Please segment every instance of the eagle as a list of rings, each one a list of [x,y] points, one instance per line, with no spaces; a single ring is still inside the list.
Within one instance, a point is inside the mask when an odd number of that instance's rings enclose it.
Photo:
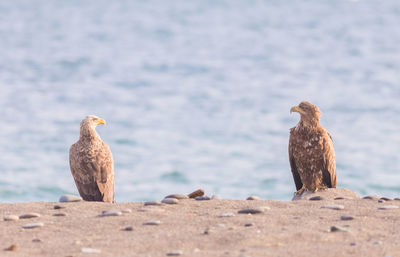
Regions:
[[[337,184],[336,171],[336,164],[334,148],[332,138],[326,129],[320,125],[320,119],[321,113],[317,107],[309,102],[303,101],[297,106],[291,108],[290,113],[297,112],[300,114],[300,120],[296,126],[290,129],[289,148],[288,146],[290,166],[296,187],[296,194],[300,195],[306,190],[317,192],[319,189],[336,188]]]
[[[69,157],[70,165],[70,169],[75,181],[75,183],[82,198],[87,201],[93,201],[114,202],[114,172],[113,157],[109,147],[106,143],[102,141],[95,129],[97,125],[106,124],[105,120],[93,115],[88,115],[80,123],[80,139],[70,147]]]

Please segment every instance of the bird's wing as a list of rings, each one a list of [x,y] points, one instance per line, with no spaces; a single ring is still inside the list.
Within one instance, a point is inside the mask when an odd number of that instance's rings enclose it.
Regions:
[[[102,142],[102,146],[96,158],[97,167],[96,174],[98,174],[96,182],[103,199],[102,200],[106,202],[114,202],[114,180],[113,159],[112,154],[110,149],[106,143]]]
[[[324,161],[323,178],[324,182],[327,186],[329,188],[336,188],[337,184],[336,171],[336,162],[334,149],[333,142],[331,136],[327,131],[322,138],[323,138],[323,157]]]
[[[294,134],[293,129],[294,131],[293,127],[290,131],[289,145],[288,149],[289,153],[289,157],[290,165],[293,177],[296,187],[296,189],[297,191],[301,189],[303,185],[299,174],[297,170],[295,160],[293,155],[294,149]]]

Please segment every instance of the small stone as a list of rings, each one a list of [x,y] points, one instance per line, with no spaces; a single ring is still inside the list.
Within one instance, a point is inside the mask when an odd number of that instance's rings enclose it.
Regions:
[[[337,226],[331,226],[330,231],[331,232],[347,232],[349,231],[345,228]]]
[[[54,205],[54,209],[61,209],[66,208],[64,206],[56,205]]]
[[[270,208],[266,206],[264,207],[253,208],[249,208],[243,209],[238,211],[239,214],[254,214],[265,213],[263,212],[267,209],[271,209]]]
[[[199,201],[206,200],[210,200],[212,199],[208,196],[199,196],[195,197],[195,200]]]
[[[387,197],[382,197],[379,199],[386,201],[392,201],[392,199]]]
[[[386,205],[382,206],[379,206],[378,209],[380,210],[395,209],[399,208],[399,206],[395,205]]]
[[[340,210],[344,209],[344,206],[342,205],[324,205],[320,207],[323,208],[324,208],[336,210]]]
[[[33,239],[32,242],[37,243],[43,242],[41,240],[36,238],[37,239]]]
[[[117,210],[106,210],[108,211],[103,211],[101,215],[101,216],[105,217],[110,216],[118,216],[122,215],[122,212]]]
[[[381,245],[384,243],[381,241],[376,241],[372,244],[377,245]]]
[[[12,245],[4,249],[4,251],[16,251],[17,247],[15,244]]]
[[[246,222],[245,227],[249,227],[254,226],[254,223],[247,223]]]
[[[372,200],[377,199],[381,198],[380,197],[375,195],[367,195],[369,196],[364,196],[362,199]]]
[[[203,196],[205,192],[204,191],[203,189],[199,189],[193,192],[188,195],[189,198],[194,198],[198,196]]]
[[[4,216],[3,219],[5,221],[15,221],[19,220],[19,217],[15,215],[6,215],[8,216]]]
[[[355,246],[356,244],[357,243],[354,242],[350,243],[350,246]]]
[[[26,224],[22,226],[24,229],[30,229],[39,227],[43,227],[44,225],[44,223],[40,222],[36,222],[38,223],[32,223]]]
[[[56,213],[52,215],[55,216],[60,217],[63,216],[67,216],[67,214],[65,213]]]
[[[342,217],[341,215],[341,220],[345,221],[352,220],[355,218],[353,216],[343,215]]]
[[[236,215],[233,213],[229,212],[227,213],[223,213],[219,216],[222,217],[233,217]]]
[[[310,197],[308,200],[314,201],[323,200],[324,198],[320,196],[312,196],[314,197]]]
[[[170,256],[179,256],[183,254],[183,251],[181,250],[176,250],[169,252],[165,255]]]
[[[340,197],[335,197],[334,200],[351,200],[354,198],[345,196],[338,196]]]
[[[128,208],[121,210],[122,213],[132,213],[132,210]]]
[[[101,253],[101,250],[100,249],[90,248],[81,248],[81,252],[84,253]]]
[[[380,203],[387,202],[385,200],[381,199],[379,199],[378,202]]]
[[[221,200],[221,197],[218,195],[213,195],[211,198],[211,200]]]
[[[37,213],[29,213],[21,215],[18,217],[21,219],[26,219],[40,217],[41,215]]]
[[[163,204],[159,201],[148,201],[143,204],[146,206],[150,205],[159,206]]]
[[[164,198],[164,199],[169,198],[174,198],[179,200],[182,199],[188,199],[189,197],[185,195],[181,194],[172,194],[170,195],[169,195],[165,197]]]
[[[162,201],[162,203],[169,204],[178,204],[179,200],[175,198],[164,198]]]
[[[212,229],[210,228],[206,228],[203,233],[207,235],[209,235],[212,231]]]
[[[259,197],[255,196],[250,196],[245,200],[259,200]]]
[[[121,230],[128,231],[133,231],[133,227],[132,226],[128,226],[126,227]]]
[[[59,202],[77,202],[82,201],[82,198],[79,196],[69,194],[65,194],[60,197]]]
[[[145,225],[160,225],[161,223],[161,221],[159,220],[151,220],[153,221],[148,221],[142,224]]]

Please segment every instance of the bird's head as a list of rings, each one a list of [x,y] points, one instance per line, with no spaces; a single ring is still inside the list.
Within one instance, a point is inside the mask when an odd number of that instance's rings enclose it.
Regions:
[[[94,115],[88,115],[82,120],[80,126],[81,136],[93,136],[98,134],[95,131],[96,126],[102,124],[106,125],[106,124],[105,120]]]
[[[293,112],[297,112],[299,113],[301,118],[300,121],[301,123],[302,121],[305,126],[318,126],[321,114],[321,113],[318,108],[318,107],[306,101],[303,101],[297,106],[292,107],[290,111],[291,113]]]

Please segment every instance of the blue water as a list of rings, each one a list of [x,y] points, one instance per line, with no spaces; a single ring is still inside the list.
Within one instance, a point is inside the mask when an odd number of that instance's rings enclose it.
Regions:
[[[107,120],[107,126],[99,127],[98,132],[114,153],[116,194],[116,201],[135,201],[160,198],[171,193],[187,193],[203,187],[208,195],[217,194],[224,198],[243,199],[251,194],[266,199],[289,200],[295,189],[289,166],[287,150],[289,128],[295,126],[299,118],[297,114],[289,114],[290,107],[305,99],[317,104],[322,112],[322,123],[333,136],[337,160],[338,184],[362,194],[379,194],[391,197],[400,196],[400,0],[351,0],[239,1],[200,0],[96,1],[17,0],[0,2],[0,201],[56,201],[62,193],[77,193],[69,168],[68,157],[69,146],[79,138],[79,121],[88,114],[95,114]]]

